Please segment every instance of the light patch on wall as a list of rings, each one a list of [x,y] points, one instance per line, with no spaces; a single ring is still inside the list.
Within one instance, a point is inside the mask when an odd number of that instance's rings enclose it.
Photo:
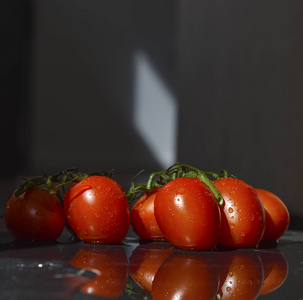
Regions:
[[[176,99],[157,73],[148,57],[143,52],[137,52],[134,58],[135,67],[134,108],[134,125],[137,131],[145,142],[156,159],[164,169],[176,162],[177,154],[177,127],[178,109]]]

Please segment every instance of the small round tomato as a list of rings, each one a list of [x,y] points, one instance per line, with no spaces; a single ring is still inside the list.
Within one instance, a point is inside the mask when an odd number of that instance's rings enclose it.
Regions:
[[[262,202],[255,189],[250,185],[239,179],[229,177],[227,178],[221,178],[212,182],[224,199],[224,204],[220,206],[222,223],[221,224],[221,232],[219,242],[222,245],[233,247],[256,247],[261,240],[265,227],[265,211]]]
[[[130,225],[130,215],[129,206],[124,191],[116,181],[106,176],[90,176],[79,182],[72,185],[63,198],[65,214],[69,224],[81,240],[93,243],[119,243],[123,240],[127,233]]]
[[[263,283],[264,278],[264,274],[262,262],[256,251],[252,251],[249,249],[241,249],[237,251],[220,252],[221,259],[220,264],[222,265],[226,262],[228,262],[228,268],[224,271],[225,274],[221,274],[221,283],[220,292],[222,300],[233,299],[243,299],[250,300],[257,299],[260,293]]]
[[[172,252],[173,247],[168,243],[162,244],[158,244],[152,243],[145,245],[139,245],[132,253],[130,258],[129,269],[130,274],[135,282],[144,290],[150,293],[152,289],[152,284],[155,276],[159,268],[165,260]]]
[[[272,193],[266,190],[262,189],[255,189],[260,197],[263,203],[265,210],[266,218],[266,222],[265,231],[262,240],[267,241],[273,240],[277,240],[284,234],[287,229],[289,225],[290,219],[289,213],[287,208],[283,202],[279,197]]]
[[[152,299],[156,300],[161,299],[215,299],[218,292],[219,284],[219,274],[216,262],[212,253],[204,251],[202,252],[196,251],[196,252],[181,250],[177,250],[172,253],[163,263],[158,270],[155,276],[152,287]]]
[[[165,184],[157,194],[155,200],[155,214],[158,225],[168,241],[177,248],[181,248],[195,250],[205,250],[214,248],[217,243],[220,232],[220,223],[221,223],[219,206],[214,195],[208,186],[198,178],[190,178],[180,177]]]
[[[132,227],[134,231],[139,237],[143,239],[154,240],[165,240],[165,236],[160,229],[156,220],[154,212],[154,203],[158,190],[159,189],[154,189],[152,193],[142,195],[132,208],[130,216],[131,220]]]
[[[69,262],[72,266],[83,269],[92,271],[96,273],[96,276],[90,281],[84,284],[80,289],[83,293],[100,297],[113,298],[117,298],[122,295],[126,286],[128,277],[128,263],[124,248],[114,248],[108,247],[104,248],[100,247],[91,249],[89,248],[84,248],[78,251],[78,252]]]
[[[65,224],[65,219],[63,207],[59,200],[55,195],[45,191],[36,190],[31,188],[19,196],[12,195],[7,202],[3,218],[8,230],[15,238],[38,241],[56,241],[62,232]]]

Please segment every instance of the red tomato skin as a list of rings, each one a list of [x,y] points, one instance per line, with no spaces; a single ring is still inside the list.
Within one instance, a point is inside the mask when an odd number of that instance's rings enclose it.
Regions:
[[[262,189],[256,189],[256,190],[262,201],[265,209],[266,219],[266,223],[265,230],[264,234],[262,238],[263,241],[269,241],[278,240],[285,232],[289,226],[290,218],[288,210],[286,206],[280,198],[274,194],[269,191]]]
[[[16,198],[13,194],[7,202],[3,218],[9,232],[17,239],[21,239],[37,241],[54,241],[58,239],[62,232],[65,224],[65,220],[64,211],[62,205],[57,197],[45,191],[41,191],[33,189],[30,189]]]
[[[223,197],[225,203],[220,207],[221,213],[221,232],[219,240],[219,244],[232,247],[244,248],[249,247],[256,247],[261,240],[265,229],[265,211],[262,202],[255,189],[250,185],[239,179],[228,177],[230,178],[222,178],[215,181],[213,183]]]
[[[134,231],[140,238],[150,240],[162,240],[162,241],[166,240],[165,236],[160,229],[156,220],[154,212],[154,203],[158,190],[159,189],[155,189],[151,194],[145,194],[139,198],[139,199],[132,208],[130,216],[131,220],[132,227]]]
[[[128,231],[130,224],[130,215],[129,206],[124,191],[116,181],[106,176],[91,176],[78,183],[72,185],[63,198],[65,215],[69,224],[80,239],[86,242],[105,244],[116,243],[121,243]]]
[[[193,250],[207,250],[212,249],[216,246],[220,232],[220,226],[221,222],[219,206],[215,197],[207,185],[197,178],[188,178],[180,177],[165,184],[157,194],[155,201],[155,214],[158,225],[168,241],[173,245],[178,248]]]

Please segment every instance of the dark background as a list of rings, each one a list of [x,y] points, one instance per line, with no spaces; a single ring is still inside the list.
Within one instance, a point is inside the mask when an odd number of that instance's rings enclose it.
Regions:
[[[209,0],[151,1],[123,0],[111,1],[89,0],[2,0],[0,8],[0,52],[1,141],[0,156],[1,195],[4,203],[15,184],[16,176],[40,175],[42,171],[48,173],[64,168],[76,166],[86,171],[107,170],[115,169],[115,178],[127,189],[130,178],[143,168],[148,172],[165,169],[176,161],[193,165],[203,170],[218,171],[224,168],[254,186],[271,190],[285,202],[292,216],[292,227],[302,228],[299,217],[303,217],[303,188],[301,176],[303,169],[303,119],[303,1],[257,1],[239,0],[229,1]]]

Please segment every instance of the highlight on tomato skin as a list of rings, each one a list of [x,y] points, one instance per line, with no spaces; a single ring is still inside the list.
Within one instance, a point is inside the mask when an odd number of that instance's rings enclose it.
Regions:
[[[134,249],[136,250],[133,251],[129,261],[129,272],[132,278],[136,283],[140,287],[151,294],[153,281],[156,274],[159,268],[166,259],[173,251],[173,247],[168,243],[161,243],[153,242],[148,244],[141,244]]]
[[[254,188],[242,180],[230,177],[217,179],[213,183],[223,197],[225,203],[220,207],[221,215],[221,232],[219,240],[219,244],[237,248],[245,248],[256,247],[262,239],[265,228],[265,210],[262,201]]]
[[[218,292],[219,284],[219,271],[216,262],[214,252],[210,251],[191,251],[179,249],[174,249],[173,253],[165,260],[158,270],[155,276],[152,287],[152,299],[156,300],[161,299],[215,299]]]
[[[7,202],[4,214],[3,219],[9,232],[13,235],[14,238],[19,239],[37,241],[56,241],[63,231],[65,223],[65,217],[62,205],[56,195],[50,193],[46,191],[42,191],[31,188],[25,192],[18,196],[12,195]]]
[[[260,295],[265,295],[271,293],[275,291],[282,286],[286,279],[288,275],[289,266],[286,258],[281,250],[277,248],[273,249],[259,249],[258,253],[262,261],[264,270],[264,283]]]
[[[159,189],[155,188],[151,193],[147,194],[143,194],[136,202],[131,210],[130,216],[131,220],[131,224],[134,231],[140,238],[148,240],[152,240],[156,241],[162,240],[162,241],[166,240],[165,236],[160,229],[155,217],[154,210],[154,202]]]
[[[81,249],[69,260],[69,264],[74,267],[91,271],[97,275],[91,280],[80,287],[82,293],[100,297],[113,298],[117,298],[121,297],[127,284],[128,276],[128,262],[125,251],[123,247],[116,247],[108,245],[99,245],[95,247],[86,247]]]
[[[266,223],[265,230],[264,234],[262,238],[263,241],[272,241],[277,240],[285,233],[288,228],[290,220],[290,216],[287,208],[283,201],[277,196],[271,192],[263,189],[255,188],[263,203],[265,209],[266,219]]]
[[[79,182],[72,185],[63,198],[65,215],[70,226],[77,235],[80,240],[91,243],[110,244],[121,243],[128,231],[130,224],[130,212],[129,207],[125,193],[121,186],[114,180],[106,176],[90,176]]]

